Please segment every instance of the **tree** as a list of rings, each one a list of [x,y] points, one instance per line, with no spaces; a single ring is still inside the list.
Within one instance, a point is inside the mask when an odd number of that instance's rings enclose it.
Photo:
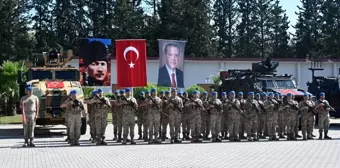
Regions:
[[[236,0],[216,0],[213,7],[213,13],[214,29],[216,30],[217,40],[218,41],[217,52],[223,54],[224,57],[226,57],[230,58],[234,56],[235,56],[235,47],[236,29],[235,31],[237,20],[238,10],[236,6]]]

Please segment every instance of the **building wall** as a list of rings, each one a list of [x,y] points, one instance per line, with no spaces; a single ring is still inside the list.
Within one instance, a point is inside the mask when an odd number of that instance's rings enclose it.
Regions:
[[[237,69],[251,69],[252,63],[255,61],[231,61],[209,60],[185,60],[184,67],[184,81],[185,87],[189,87],[194,84],[202,84],[206,83],[208,78],[212,75],[218,74],[220,70]],[[296,80],[298,86],[303,89],[307,89],[306,83],[312,79],[312,72],[307,69],[311,67],[310,62],[305,61],[303,62],[300,61],[298,62],[285,61],[280,63],[279,67],[277,69],[278,74],[285,74],[292,75]],[[321,66],[325,69],[322,71],[316,71],[315,76],[338,76],[340,66],[340,62],[323,62]],[[157,83],[158,76],[159,60],[147,60],[147,77],[149,83]],[[116,85],[117,81],[116,70],[116,60],[112,60],[111,65],[111,83]],[[72,59],[69,64],[75,67],[79,68],[78,59]]]

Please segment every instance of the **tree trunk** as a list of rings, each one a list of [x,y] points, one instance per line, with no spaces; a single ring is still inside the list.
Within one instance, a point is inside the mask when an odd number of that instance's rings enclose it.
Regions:
[[[16,105],[16,101],[15,103],[14,98],[10,98],[7,102],[6,108],[7,110],[7,116],[15,116],[17,113],[16,108],[17,110]]]

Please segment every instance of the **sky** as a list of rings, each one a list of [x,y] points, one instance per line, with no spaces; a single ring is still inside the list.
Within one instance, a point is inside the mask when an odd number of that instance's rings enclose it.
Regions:
[[[295,31],[293,27],[292,26],[296,24],[297,20],[297,15],[294,13],[298,11],[298,10],[297,6],[301,6],[301,4],[300,0],[280,0],[280,4],[281,4],[283,9],[286,10],[286,13],[289,18],[290,24],[289,32],[291,33],[295,33]]]

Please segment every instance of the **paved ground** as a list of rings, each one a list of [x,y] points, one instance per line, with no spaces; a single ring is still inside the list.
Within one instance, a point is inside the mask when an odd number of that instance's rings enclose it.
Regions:
[[[215,143],[207,142],[200,144],[191,144],[187,141],[182,144],[169,144],[169,141],[159,145],[149,145],[138,140],[137,145],[129,145],[123,146],[108,139],[108,146],[96,146],[88,141],[89,135],[87,134],[81,137],[81,147],[70,147],[65,141],[64,130],[62,126],[52,127],[48,130],[42,128],[36,129],[36,148],[21,148],[23,141],[20,135],[22,131],[21,125],[0,125],[0,160],[1,168],[37,167],[42,168],[83,167],[99,168],[112,167],[208,167],[276,167],[295,167],[340,168],[340,120],[331,120],[331,127],[330,134],[333,138],[332,140],[288,141],[283,140],[276,142],[269,141],[251,142],[229,142]],[[112,140],[112,127],[110,124],[107,130],[107,138]],[[317,136],[317,129],[313,132]]]

